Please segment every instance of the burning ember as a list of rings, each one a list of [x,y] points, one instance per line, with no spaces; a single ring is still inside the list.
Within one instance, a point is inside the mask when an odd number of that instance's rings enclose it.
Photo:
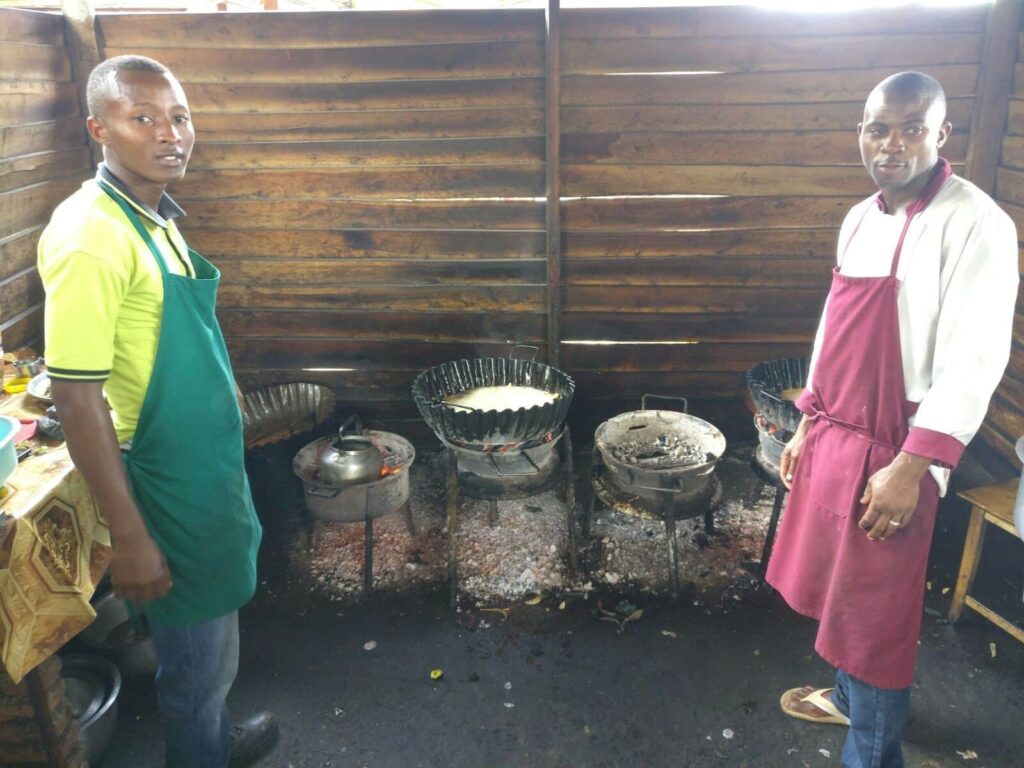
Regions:
[[[638,466],[659,467],[678,467],[702,464],[715,460],[715,455],[702,449],[700,445],[688,441],[681,436],[662,433],[652,439],[613,443],[608,446],[613,457],[624,463]]]

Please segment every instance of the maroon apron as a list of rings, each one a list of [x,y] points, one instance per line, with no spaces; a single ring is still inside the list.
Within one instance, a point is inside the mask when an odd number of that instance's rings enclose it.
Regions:
[[[884,540],[871,541],[858,524],[867,507],[859,503],[869,477],[892,462],[909,432],[907,422],[918,406],[906,400],[897,299],[901,285],[896,276],[903,245],[911,220],[929,204],[950,173],[948,162],[941,160],[918,200],[908,209],[905,223],[894,252],[889,277],[849,277],[835,267],[826,313],[823,343],[816,360],[811,390],[800,402],[811,420],[766,576],[794,610],[820,620],[815,649],[827,662],[878,688],[897,689],[911,686],[922,614],[925,572],[938,502],[938,486],[928,472],[922,479],[917,508],[909,523]],[[863,215],[843,250],[844,257],[863,220]]]

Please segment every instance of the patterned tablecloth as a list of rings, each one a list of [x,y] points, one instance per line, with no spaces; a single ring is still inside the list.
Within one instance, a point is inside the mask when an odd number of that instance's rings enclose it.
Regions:
[[[33,455],[22,461],[2,491],[0,527],[0,662],[15,683],[90,623],[96,616],[89,601],[110,560],[110,534],[82,477],[74,469],[65,445],[32,437]],[[0,394],[0,413],[29,417],[42,415],[44,410],[33,398],[23,394],[12,396]]]

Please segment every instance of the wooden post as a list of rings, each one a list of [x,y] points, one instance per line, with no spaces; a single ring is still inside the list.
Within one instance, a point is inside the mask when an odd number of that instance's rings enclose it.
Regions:
[[[96,30],[94,9],[92,0],[61,0],[61,8],[64,20],[65,43],[68,50],[72,75],[78,90],[81,113],[85,118],[89,112],[86,97],[86,89],[88,77],[94,67],[104,58]],[[95,166],[102,158],[102,153],[100,147],[90,140],[89,145],[91,160]]]
[[[966,160],[965,177],[990,195],[994,195],[1001,150],[1005,132],[1009,101],[1017,56],[1017,45],[1023,5],[1020,0],[998,0],[989,10],[982,51],[982,56],[970,130],[970,140]]]
[[[548,363],[556,368],[560,365],[561,309],[562,303],[561,286],[560,171],[560,0],[548,0],[546,14],[546,198],[546,235],[548,320],[547,325]]]

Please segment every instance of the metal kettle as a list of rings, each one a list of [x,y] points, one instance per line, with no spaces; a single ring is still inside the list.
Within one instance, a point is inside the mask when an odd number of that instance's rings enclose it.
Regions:
[[[364,436],[361,421],[357,416],[352,416],[339,427],[338,438],[323,449],[320,458],[320,477],[327,484],[336,487],[346,487],[379,479],[383,458],[380,451],[368,437]]]

